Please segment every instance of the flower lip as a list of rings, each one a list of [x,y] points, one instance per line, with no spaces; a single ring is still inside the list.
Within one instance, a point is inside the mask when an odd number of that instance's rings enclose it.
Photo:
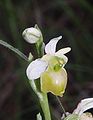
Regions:
[[[45,93],[51,92],[51,93],[55,95],[60,96],[62,97],[64,92],[65,92],[65,90],[67,83],[67,73],[65,69],[63,68],[58,71],[51,70],[49,67],[46,72],[45,70],[44,74],[43,72],[40,79],[41,81],[41,91]]]

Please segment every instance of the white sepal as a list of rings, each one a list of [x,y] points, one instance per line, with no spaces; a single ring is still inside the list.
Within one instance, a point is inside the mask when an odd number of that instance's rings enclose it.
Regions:
[[[27,42],[32,44],[37,42],[40,38],[42,35],[42,33],[37,29],[33,27],[29,28],[28,28],[23,31],[22,35],[23,37]]]
[[[26,73],[29,80],[33,80],[39,78],[41,74],[45,71],[48,65],[48,63],[40,59],[36,59],[35,61],[31,62],[27,68]]]
[[[93,98],[89,98],[85,99],[81,100],[82,101],[78,104],[77,108],[73,111],[74,114],[78,114],[80,116],[81,115],[86,111],[92,108],[93,108]]]
[[[54,55],[55,54],[57,42],[63,37],[61,36],[51,39],[49,43],[45,46],[45,50],[46,54],[49,54]]]

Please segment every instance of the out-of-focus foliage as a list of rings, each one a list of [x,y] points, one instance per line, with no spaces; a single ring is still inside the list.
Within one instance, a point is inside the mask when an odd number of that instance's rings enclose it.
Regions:
[[[35,49],[34,45],[30,45],[24,41],[21,34],[25,28],[32,26],[37,23],[43,32],[45,44],[52,38],[63,34],[63,40],[58,43],[58,49],[63,47],[70,46],[73,51],[68,54],[69,60],[68,64],[66,66],[68,73],[68,77],[69,77],[67,89],[65,95],[61,99],[67,111],[71,112],[79,101],[83,98],[88,97],[93,97],[93,67],[93,32],[93,0],[23,0],[0,0],[0,39],[6,41],[25,53],[28,57],[28,54],[31,50],[32,54],[36,57]],[[37,113],[40,111],[39,104],[36,98],[37,98],[32,91],[30,87],[27,79],[25,75],[25,70],[27,66],[27,63],[14,54],[9,50],[1,46],[0,47],[0,120],[34,120]],[[49,93],[49,100],[53,118],[55,120],[59,120],[60,116],[61,116],[62,112],[54,96]]]

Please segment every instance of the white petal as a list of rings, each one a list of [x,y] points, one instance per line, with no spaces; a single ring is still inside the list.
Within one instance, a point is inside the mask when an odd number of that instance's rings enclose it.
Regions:
[[[88,99],[80,100],[82,101],[78,104],[77,108],[72,112],[75,114],[81,115],[82,113],[92,108],[93,108],[93,98],[86,98]]]
[[[45,71],[48,65],[48,63],[40,59],[36,59],[36,60],[30,63],[26,71],[27,76],[29,80],[33,80],[39,78],[41,74]]]
[[[63,37],[61,36],[54,38],[50,40],[50,41],[45,47],[45,51],[47,54],[51,54],[51,55],[55,54],[56,49],[56,45],[58,41]]]
[[[54,54],[56,54],[60,55],[60,56],[69,52],[71,49],[70,47],[66,47],[66,48],[61,49]]]

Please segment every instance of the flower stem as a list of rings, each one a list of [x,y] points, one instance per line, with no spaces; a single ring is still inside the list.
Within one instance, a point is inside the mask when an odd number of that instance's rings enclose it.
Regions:
[[[38,99],[40,100],[41,107],[43,111],[45,119],[46,120],[51,120],[50,110],[49,107],[48,98],[46,93],[42,93],[42,99]]]
[[[51,120],[51,118],[49,106],[48,100],[47,93],[45,93],[39,92],[35,83],[34,80],[30,80],[29,82],[32,88],[38,97],[40,102],[41,107],[44,114],[45,120]]]

